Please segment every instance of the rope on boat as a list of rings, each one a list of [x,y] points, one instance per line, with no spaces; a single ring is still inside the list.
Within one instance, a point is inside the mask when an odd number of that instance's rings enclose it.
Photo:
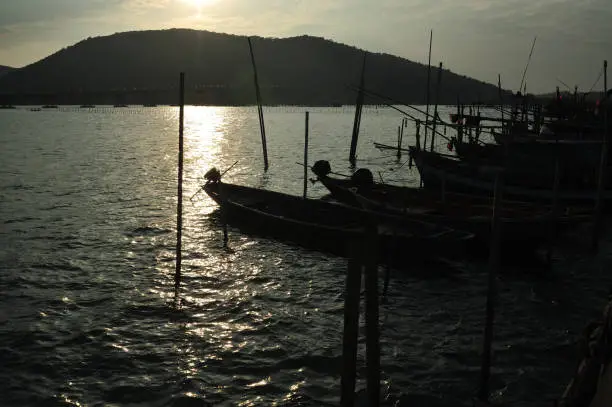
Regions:
[[[596,81],[595,81],[590,89],[587,93],[588,94],[590,94],[595,87],[599,82],[604,72],[604,70],[602,67],[601,69],[598,76]]]

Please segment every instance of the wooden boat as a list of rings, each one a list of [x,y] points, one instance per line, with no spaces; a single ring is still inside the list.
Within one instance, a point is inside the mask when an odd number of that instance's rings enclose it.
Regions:
[[[504,196],[516,200],[544,202],[550,204],[554,199],[553,182],[549,175],[536,173],[530,168],[520,169],[514,168],[510,169],[488,165],[470,164],[449,156],[411,148],[411,155],[419,171],[424,186],[438,191],[442,188],[448,191],[477,194],[492,196],[494,188],[496,174],[501,171],[504,182]],[[596,190],[592,187],[559,188],[557,200],[566,204],[582,206],[594,205],[596,197]],[[603,193],[603,200],[612,202],[612,189],[606,189]],[[548,188],[543,187],[550,184]]]
[[[318,180],[327,188],[335,199],[351,205],[436,224],[446,225],[452,228],[469,231],[475,234],[475,240],[479,246],[489,247],[491,239],[492,198],[480,197],[457,193],[447,193],[443,197],[440,192],[417,188],[403,187],[376,183],[356,182],[351,179],[340,179],[326,175],[318,176]],[[534,248],[550,241],[552,232],[562,232],[592,218],[586,211],[573,208],[559,208],[554,219],[549,207],[530,203],[514,201],[503,201],[500,211],[500,220],[502,224],[502,244],[507,248]]]
[[[493,131],[491,133],[496,143],[504,145],[510,143],[527,143],[528,145],[557,146],[584,147],[593,147],[600,148],[602,141],[601,133],[585,136],[578,134],[570,134],[568,133],[557,136],[553,133],[543,132],[539,134],[507,134]]]
[[[298,244],[304,247],[343,256],[347,255],[349,246],[359,239],[363,239],[368,221],[376,225],[378,245],[375,249],[379,262],[401,267],[419,259],[435,259],[463,257],[469,243],[473,238],[473,234],[441,226],[391,215],[378,213],[322,200],[305,199],[281,193],[221,182],[218,176],[207,177],[207,181],[203,188],[206,193],[221,206],[223,215],[229,224],[237,227],[241,230]]]
[[[558,144],[546,141],[538,142],[519,142],[502,144],[454,143],[455,151],[459,158],[470,163],[501,165],[507,168],[520,170],[524,174],[527,169],[530,173],[530,181],[534,181],[534,175],[540,180],[541,184],[535,186],[544,187],[550,187],[554,181],[554,176],[557,159],[559,163],[561,185],[584,188],[589,185],[592,189],[597,185],[601,151],[601,143],[584,141],[580,142],[572,142],[560,140]]]

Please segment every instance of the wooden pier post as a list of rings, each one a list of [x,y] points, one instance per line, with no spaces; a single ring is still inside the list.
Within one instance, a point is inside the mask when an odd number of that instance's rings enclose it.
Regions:
[[[258,113],[262,143],[264,163],[264,171],[267,171],[269,167],[267,151],[267,144],[263,112],[261,96],[260,89],[258,81],[258,77],[254,55],[251,41],[251,37],[247,37],[253,69],[257,103],[258,107]]]
[[[603,73],[604,77],[604,98],[602,101],[602,106],[604,114],[604,130],[602,140],[601,154],[599,172],[598,186],[594,212],[593,217],[593,224],[592,247],[595,251],[597,249],[601,226],[602,201],[606,182],[607,156],[608,152],[608,129],[607,120],[608,108],[607,85],[607,59],[604,63]]]
[[[359,324],[359,308],[362,270],[362,250],[363,244],[362,239],[357,239],[350,243],[349,250],[348,269],[346,279],[344,306],[343,355],[342,353],[343,364],[343,368],[341,380],[341,394],[340,405],[343,407],[353,407],[355,400],[355,392],[357,364],[357,355]]]
[[[366,358],[367,382],[368,406],[374,407],[378,407],[380,403],[380,347],[379,314],[378,279],[377,254],[378,240],[376,223],[374,219],[368,219],[368,224],[366,229],[365,266],[365,302],[366,336]]]
[[[363,57],[362,68],[361,72],[360,85],[357,98],[355,115],[353,128],[351,141],[349,157],[349,161],[354,168],[356,161],[356,152],[360,126],[364,96],[364,89],[365,73],[367,52],[364,52]]]
[[[437,118],[438,114],[437,112],[438,110],[439,95],[441,79],[442,71],[442,67],[443,65],[441,61],[439,64],[437,79],[436,90],[436,97],[434,109],[433,120],[431,140],[430,151],[434,152],[433,151],[434,147],[434,143],[436,131]]]
[[[179,289],[181,274],[182,246],[182,211],[183,189],[183,172],[184,150],[184,106],[185,84],[185,73],[181,71],[179,78],[179,135],[178,158],[178,169],[177,210],[177,231],[176,254],[175,281],[175,289]]]
[[[307,110],[305,113],[305,133],[304,156],[304,173],[303,194],[303,198],[306,199],[307,197],[307,193],[308,171],[308,150],[309,128],[309,113]]]
[[[480,383],[478,395],[479,400],[487,403],[490,391],[490,375],[491,357],[493,337],[493,328],[495,312],[495,307],[497,299],[497,277],[499,264],[500,248],[501,226],[499,219],[499,212],[502,199],[503,187],[503,182],[502,173],[497,173],[495,183],[491,233],[491,237],[489,257],[489,262],[488,285],[486,307],[486,316],[483,345]]]

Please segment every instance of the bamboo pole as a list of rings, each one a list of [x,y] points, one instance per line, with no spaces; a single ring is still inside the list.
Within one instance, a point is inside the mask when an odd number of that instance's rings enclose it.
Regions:
[[[341,394],[340,405],[343,407],[353,407],[355,396],[356,374],[359,322],[359,307],[362,269],[361,257],[362,249],[362,244],[361,239],[355,239],[350,245],[349,249],[350,253],[348,261],[348,269],[346,279],[344,310],[343,349],[342,357],[343,361],[343,368],[341,380]]]
[[[605,188],[606,178],[607,159],[608,149],[608,125],[607,121],[608,109],[607,86],[607,60],[604,61],[604,95],[607,96],[603,99],[604,123],[603,141],[601,149],[601,157],[600,162],[597,195],[595,204],[595,208],[593,216],[593,224],[592,247],[593,249],[597,249],[599,236],[601,228],[600,224],[601,220],[603,193]]]
[[[357,97],[355,114],[350,149],[349,157],[349,161],[353,167],[355,166],[356,160],[356,152],[360,126],[364,96],[364,87],[365,73],[367,52],[364,52],[363,57],[362,67],[360,81],[360,85]]]
[[[305,113],[305,132],[304,155],[304,171],[303,194],[303,198],[306,199],[307,197],[307,185],[308,177],[307,179],[308,171],[308,152],[309,130],[309,113],[307,110]]]
[[[481,375],[478,396],[481,401],[487,402],[490,391],[490,378],[491,352],[493,337],[493,328],[495,313],[495,306],[497,299],[497,278],[499,262],[500,249],[501,225],[499,219],[499,208],[502,200],[503,186],[502,176],[498,172],[495,182],[493,207],[489,259],[488,285],[486,307],[486,316],[481,367]]]
[[[436,132],[437,116],[439,97],[440,85],[441,82],[442,68],[443,65],[441,61],[439,64],[437,79],[436,90],[436,97],[434,109],[433,120],[432,133],[431,140],[430,151],[433,151],[434,145],[435,136]]]
[[[268,171],[269,165],[267,151],[267,145],[263,112],[261,96],[255,60],[251,41],[251,37],[247,37],[253,69],[257,103],[258,107],[258,113],[260,128],[263,152],[264,164],[264,171]]]
[[[177,208],[177,230],[176,253],[175,283],[175,287],[177,290],[180,284],[181,272],[182,248],[182,227],[183,175],[184,143],[184,115],[185,73],[181,71],[179,78],[179,135],[178,158],[178,167]]]
[[[426,105],[425,124],[424,145],[424,149],[426,149],[427,143],[428,127],[429,115],[430,93],[430,88],[431,66],[431,52],[432,48],[433,30],[430,30],[430,39],[429,44],[428,63],[427,78],[426,85],[427,86],[426,93]]]

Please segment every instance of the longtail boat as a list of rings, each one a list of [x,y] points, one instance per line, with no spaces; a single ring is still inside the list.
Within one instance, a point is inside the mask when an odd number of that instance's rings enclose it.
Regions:
[[[368,227],[374,224],[377,235],[378,247],[374,248],[380,263],[385,263],[400,267],[419,259],[430,259],[455,258],[464,256],[468,245],[473,238],[473,234],[443,226],[387,214],[379,213],[316,199],[307,199],[282,193],[222,182],[214,168],[206,174],[207,181],[202,188],[212,199],[220,205],[224,218],[229,225],[235,226],[240,230],[297,244],[304,247],[343,256],[348,255],[349,245],[358,239],[362,239]]]
[[[489,246],[491,235],[492,198],[459,193],[436,191],[420,188],[405,187],[379,183],[375,183],[371,174],[367,169],[360,169],[352,177],[342,179],[328,175],[329,164],[321,160],[312,167],[318,180],[327,188],[334,199],[351,205],[436,224],[446,225],[450,227],[473,232],[478,245]],[[500,209],[500,219],[502,223],[502,242],[506,249],[524,248],[534,248],[548,242],[551,238],[551,231],[562,232],[591,219],[589,210],[570,207],[558,207],[553,215],[552,209],[546,205],[517,201],[504,200]]]

